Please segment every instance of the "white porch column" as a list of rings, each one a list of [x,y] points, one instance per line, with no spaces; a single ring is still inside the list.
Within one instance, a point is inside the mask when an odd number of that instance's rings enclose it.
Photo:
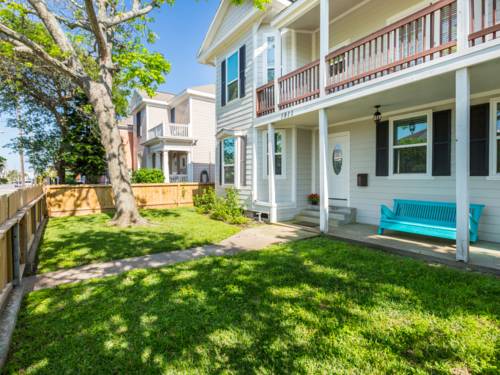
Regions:
[[[258,133],[257,128],[254,127],[252,130],[252,202],[256,202],[258,199],[258,176],[257,171],[258,166],[257,157],[257,149]]]
[[[319,157],[320,197],[320,228],[321,232],[326,233],[329,231],[329,198],[328,175],[328,155],[327,157],[328,149],[328,117],[327,112],[324,108],[319,111]]]
[[[469,227],[470,223],[469,218],[469,196],[470,152],[470,80],[468,67],[456,71],[456,188],[457,220],[456,227],[457,231],[456,250],[456,257],[457,261],[469,262],[469,242],[470,236]]]
[[[170,179],[169,160],[169,152],[168,150],[164,150],[163,153],[163,168],[165,180],[165,183],[170,183]]]
[[[329,46],[329,0],[320,0],[320,83],[320,96],[323,97],[326,93],[325,89],[327,81],[327,73],[328,69],[326,59],[327,54],[328,56]]]
[[[268,178],[269,192],[270,214],[269,219],[271,223],[277,222],[277,211],[276,200],[275,177],[275,144],[274,140],[275,138],[275,134],[273,124],[268,124],[268,135],[267,139],[268,155]]]
[[[457,48],[458,52],[462,52],[469,47],[469,43],[468,38],[470,34],[470,17],[471,13],[470,6],[470,0],[457,0]]]
[[[279,87],[279,83],[278,81],[282,74],[282,39],[281,28],[276,32],[275,41],[275,78],[274,82],[275,88],[274,92],[275,96],[275,111],[278,112],[279,110],[280,92]]]
[[[295,126],[292,130],[292,177],[292,201],[295,206],[297,203],[297,156],[298,149],[297,144],[297,127]]]

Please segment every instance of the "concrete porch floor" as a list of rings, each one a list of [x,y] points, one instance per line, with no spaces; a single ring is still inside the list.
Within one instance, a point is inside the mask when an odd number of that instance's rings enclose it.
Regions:
[[[329,236],[371,246],[406,255],[414,254],[418,257],[432,258],[438,261],[454,266],[459,266],[462,264],[455,260],[455,243],[452,241],[429,237],[408,234],[390,231],[386,231],[384,235],[378,235],[376,226],[361,224],[350,224],[330,229]],[[475,244],[471,244],[470,253],[470,259],[468,266],[483,271],[500,275],[500,243],[495,243],[480,241]],[[467,265],[463,265],[466,269]]]

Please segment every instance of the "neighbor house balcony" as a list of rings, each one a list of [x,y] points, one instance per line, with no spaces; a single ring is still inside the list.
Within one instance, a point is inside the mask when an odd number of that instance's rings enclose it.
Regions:
[[[191,137],[191,128],[189,124],[162,123],[156,126],[148,131],[148,140],[159,138],[174,138],[185,139]]]
[[[320,69],[321,59],[315,59],[311,62],[282,76],[275,81],[266,84],[256,89],[256,115],[260,117],[293,107],[320,97],[322,81],[325,86],[325,95],[334,95],[346,89],[396,73],[406,69],[431,62],[456,53],[458,40],[457,33],[457,0],[440,0],[350,43],[335,43],[325,58],[325,80],[321,80]],[[469,48],[497,38],[500,34],[500,0],[470,0]],[[320,18],[314,8],[305,15],[308,19],[295,21],[291,26],[302,29],[315,27],[311,20]],[[309,48],[306,53],[296,52],[300,54],[314,57],[319,41],[315,40],[314,31],[311,31],[314,50],[305,43],[303,48]],[[339,26],[339,32],[344,38],[350,34],[348,25],[343,29]],[[336,22],[330,21],[334,28],[329,30],[329,35],[335,35]],[[352,23],[360,24],[359,18]],[[287,52],[283,50],[281,54],[285,56]],[[348,19],[343,24],[349,25]]]

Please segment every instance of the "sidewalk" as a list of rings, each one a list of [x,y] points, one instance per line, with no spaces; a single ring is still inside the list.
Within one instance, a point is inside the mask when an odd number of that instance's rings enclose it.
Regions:
[[[54,287],[63,284],[76,282],[96,278],[101,278],[115,275],[135,269],[156,268],[210,256],[221,256],[232,255],[244,252],[259,250],[267,247],[276,244],[313,237],[318,234],[293,227],[274,225],[259,225],[242,231],[216,245],[203,246],[187,250],[167,252],[94,264],[32,276],[23,280],[23,285],[26,292]]]

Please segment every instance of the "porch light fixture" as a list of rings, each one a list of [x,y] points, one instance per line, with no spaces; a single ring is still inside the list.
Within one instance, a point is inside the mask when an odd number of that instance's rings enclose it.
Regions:
[[[375,107],[376,111],[373,116],[374,121],[376,125],[380,124],[380,123],[382,120],[382,113],[380,111],[380,105],[376,105]]]

